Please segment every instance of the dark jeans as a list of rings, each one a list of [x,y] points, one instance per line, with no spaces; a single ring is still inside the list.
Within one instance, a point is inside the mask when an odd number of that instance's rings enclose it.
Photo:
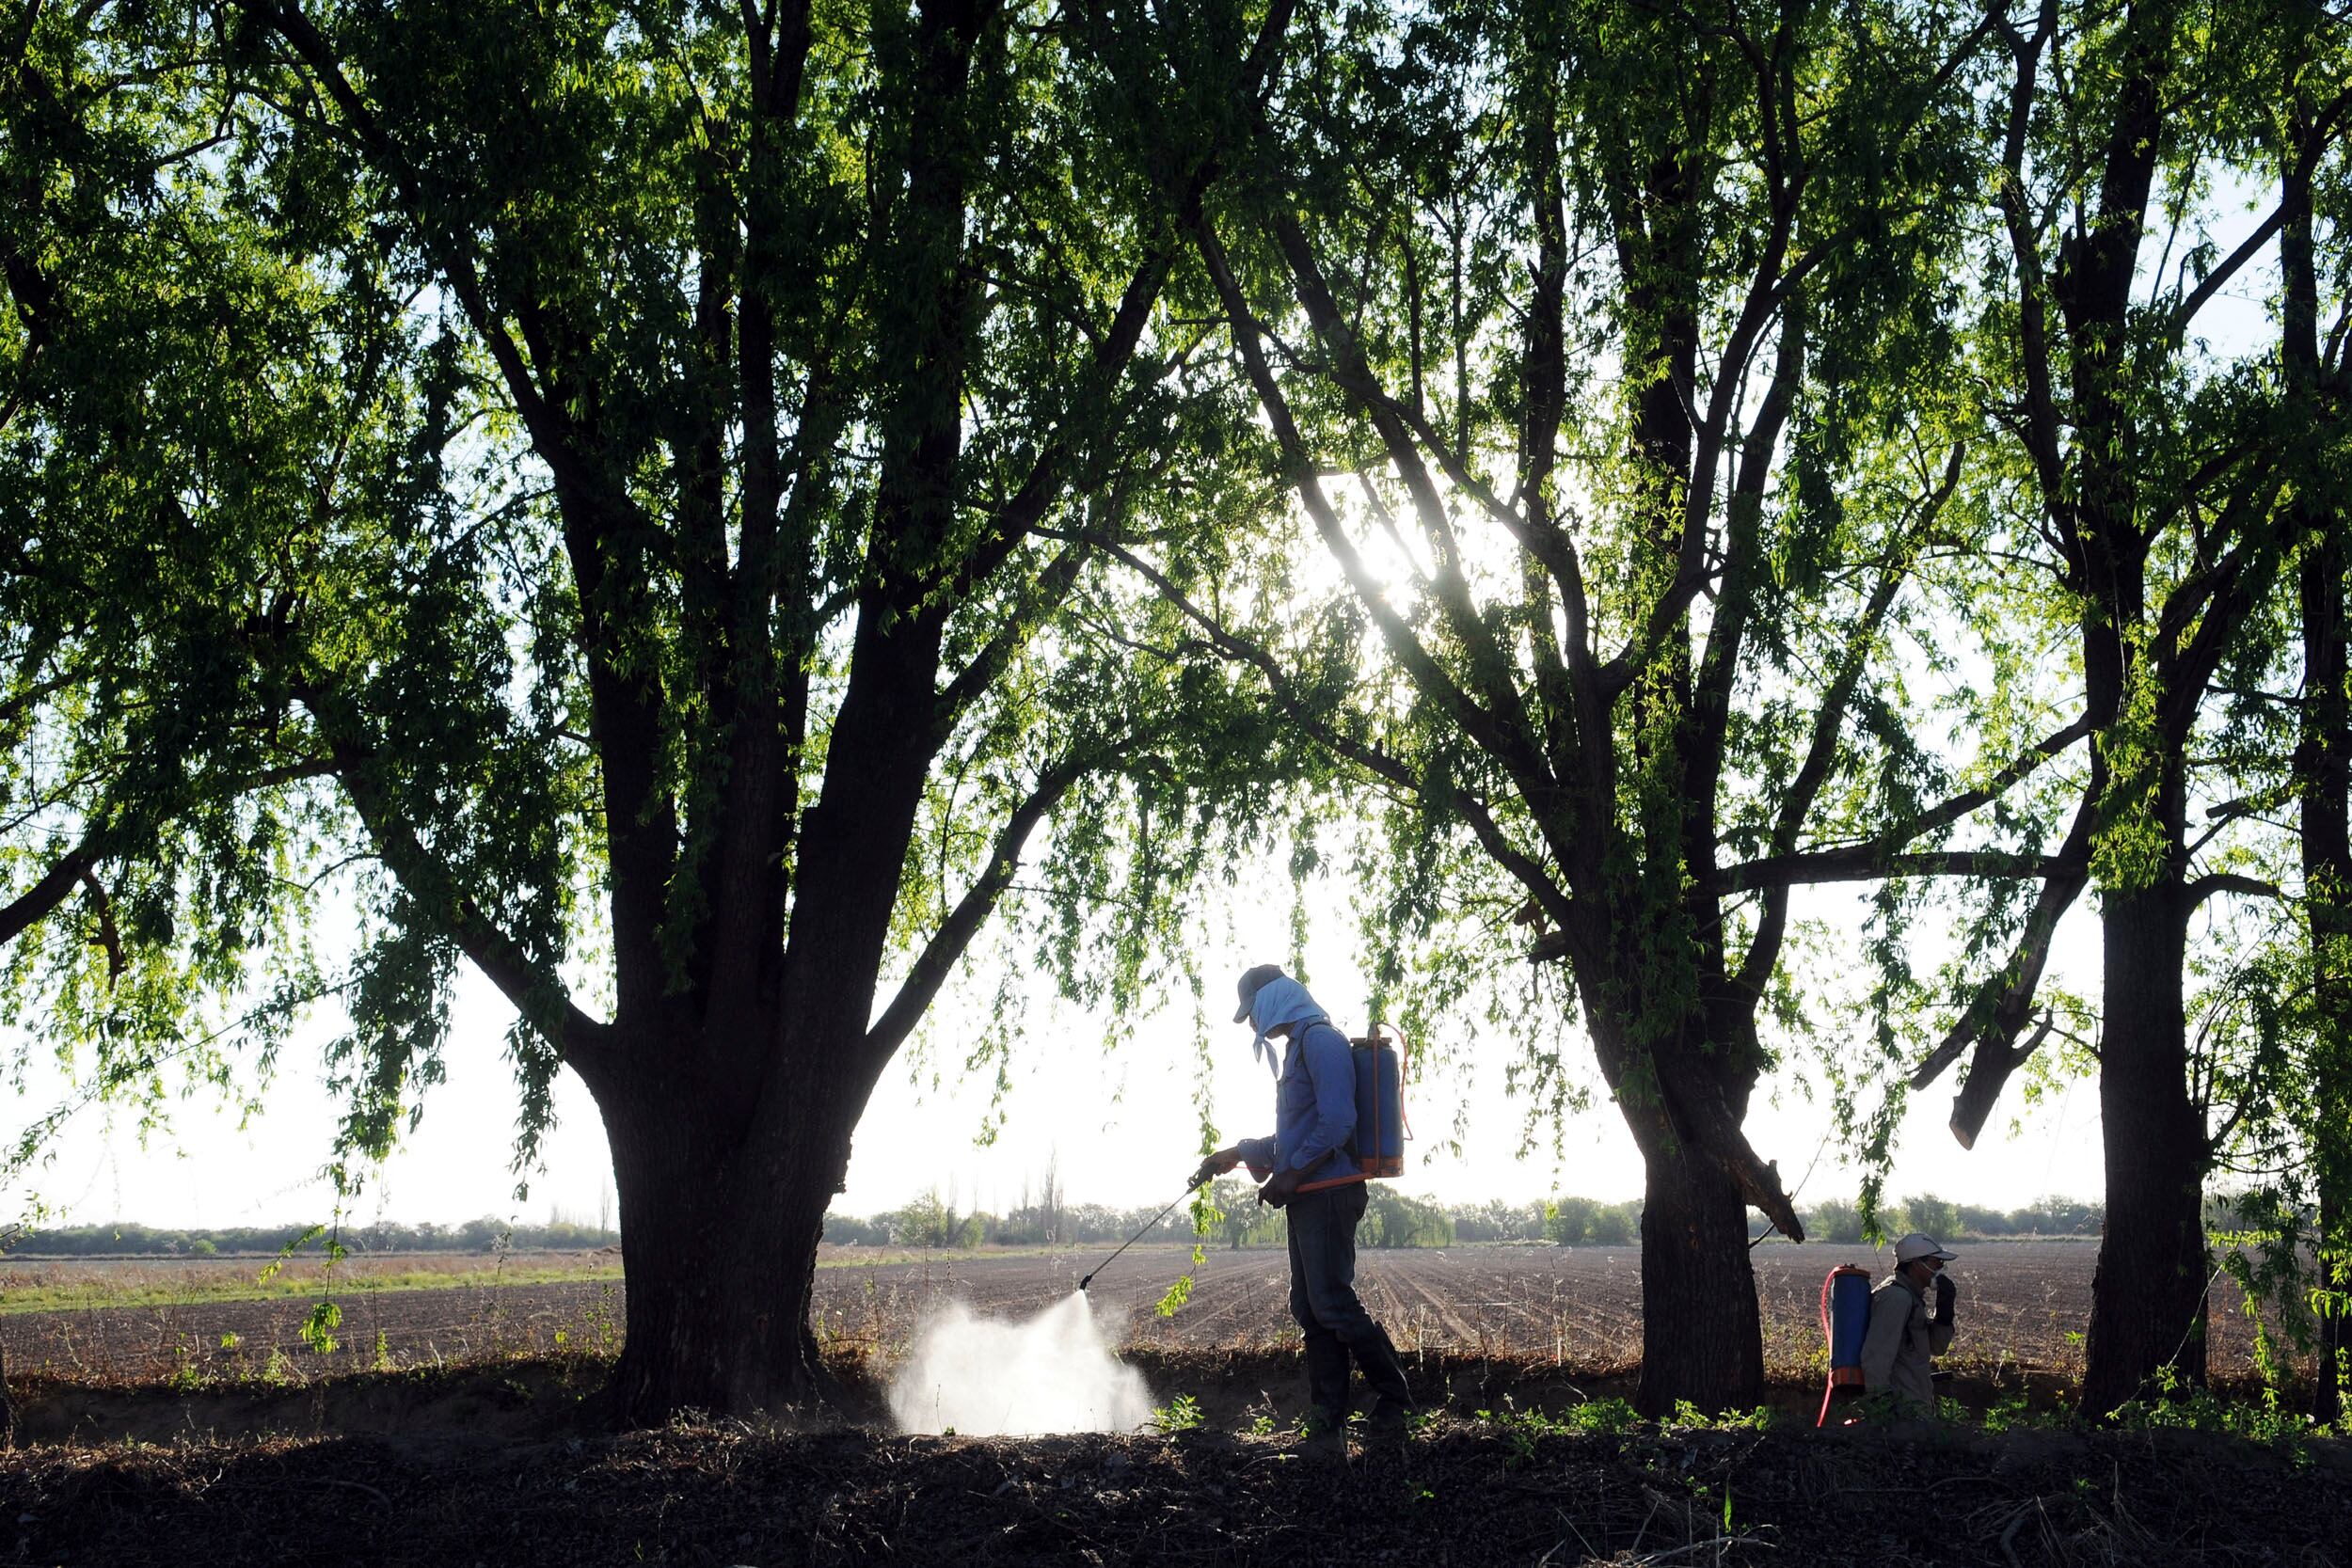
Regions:
[[[1384,1330],[1364,1309],[1354,1289],[1356,1228],[1367,1207],[1367,1192],[1360,1182],[1295,1196],[1287,1205],[1292,1312],[1302,1330],[1313,1419],[1334,1427],[1343,1424],[1348,1405],[1348,1373],[1350,1354],[1384,1409],[1409,1410],[1412,1402],[1394,1347]]]

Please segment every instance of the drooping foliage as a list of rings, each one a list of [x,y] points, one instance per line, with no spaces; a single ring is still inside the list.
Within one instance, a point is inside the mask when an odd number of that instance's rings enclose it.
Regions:
[[[1393,937],[1379,987],[1400,989],[1408,945],[1450,947],[1440,968],[1528,949],[1506,917],[1515,907],[1569,997],[1646,1163],[1645,1402],[1724,1404],[1756,1397],[1761,1376],[1743,1208],[1803,1234],[1779,1176],[1740,1130],[1751,1094],[1775,1056],[1760,1021],[1801,1010],[1779,992],[1792,885],[1915,870],[2037,874],[2032,847],[1939,847],[1952,829],[2084,732],[2060,719],[2045,737],[2011,719],[1955,780],[1908,733],[1901,661],[1942,637],[1919,568],[1971,538],[1952,501],[1964,468],[1967,405],[1943,381],[1956,343],[1960,257],[1951,241],[1983,170],[1971,91],[1986,81],[1988,28],[1924,7],[1720,7],[1692,12],[1598,5],[1299,8],[1265,95],[1219,94],[1190,33],[1115,11],[1097,20],[1150,145],[1213,96],[1232,141],[1225,177],[1190,211],[1193,309],[1217,316],[1261,425],[1245,454],[1296,497],[1262,531],[1214,529],[1131,558],[1330,760],[1387,801],[1384,883],[1372,924]],[[1558,1057],[1538,1056],[1531,1082],[1557,1081]]]
[[[329,1054],[350,1098],[340,1168],[385,1150],[438,1071],[453,966],[472,963],[508,997],[526,1167],[561,1065],[585,1080],[612,1137],[632,1290],[622,1408],[750,1408],[807,1392],[814,1371],[803,1307],[820,1223],[870,1089],[1055,818],[1047,902],[1070,905],[1120,875],[1142,895],[1193,874],[1234,784],[1280,766],[1279,742],[1217,671],[1164,657],[1172,612],[1103,574],[1101,539],[1124,539],[1179,495],[1192,337],[1158,319],[1172,231],[1091,131],[1107,87],[1026,10],[944,2],[898,18],[791,8],[253,5],[24,9],[11,39],[11,177],[41,198],[11,209],[8,508],[15,575],[11,855],[26,863],[11,998],[96,1057],[98,1085],[135,1085],[199,1032],[195,1002],[334,983],[352,1024]],[[1072,986],[1104,942],[1114,995],[1144,974],[1133,934],[1081,923],[1053,947]],[[299,942],[322,878],[360,918],[356,950],[313,964]],[[140,1003],[86,950],[89,920],[110,963],[148,961],[178,990]]]
[[[2345,1243],[2344,549],[2346,44],[2341,17],[2283,0],[2225,26],[2162,6],[1783,0],[913,6],[246,1],[19,4],[0,13],[0,1006],[102,1092],[160,1110],[179,1070],[228,1086],[268,1063],[308,998],[338,997],[342,1178],[390,1146],[438,1073],[455,966],[474,965],[510,1000],[525,1166],[563,1065],[586,1081],[613,1144],[632,1291],[622,1411],[756,1408],[815,1386],[807,1270],[867,1094],[983,928],[1005,911],[1070,993],[1126,1014],[1186,971],[1189,915],[1234,846],[1288,843],[1299,879],[1340,863],[1362,899],[1375,1012],[1408,1028],[1472,1001],[1519,1042],[1513,1081],[1557,1112],[1586,1050],[1645,1159],[1646,1405],[1751,1403],[1762,1376],[1746,1210],[1801,1235],[1791,1183],[1742,1129],[1765,1077],[1812,1053],[1874,1194],[1904,1091],[1967,1061],[1953,1128],[1971,1142],[2022,1065],[2098,1072],[2110,1157],[2109,1243],[2168,1261],[2161,1291],[2106,1273],[2090,1353],[2103,1398],[2137,1391],[2201,1308],[2202,1182],[2219,1162],[2265,1181],[2282,1270],[2317,1225],[2320,1306],[2342,1306]],[[1859,1010],[1833,1021],[1808,886],[1872,885]],[[2054,996],[2044,975],[2058,920],[2090,890],[2104,929],[2100,994]],[[2275,302],[2275,335],[2209,342],[2202,325],[2235,292]],[[1003,1069],[996,1028],[963,1059]]]

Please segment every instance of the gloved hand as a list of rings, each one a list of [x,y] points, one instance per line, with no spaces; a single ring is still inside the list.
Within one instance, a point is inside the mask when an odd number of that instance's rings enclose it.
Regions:
[[[1227,1148],[1205,1156],[1187,1180],[1187,1190],[1198,1187],[1218,1176],[1230,1171],[1242,1162],[1238,1148]]]
[[[1286,1205],[1297,1193],[1304,1173],[1294,1166],[1285,1166],[1275,1174],[1260,1190],[1258,1196],[1262,1205],[1279,1209]]]
[[[1947,1274],[1938,1274],[1934,1279],[1935,1294],[1935,1309],[1934,1320],[1940,1323],[1951,1323],[1954,1320],[1954,1311],[1956,1296],[1956,1286]]]

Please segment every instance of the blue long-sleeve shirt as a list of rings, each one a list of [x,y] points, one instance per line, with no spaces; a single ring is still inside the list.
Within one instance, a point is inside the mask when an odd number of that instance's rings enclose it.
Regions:
[[[1287,1045],[1276,1094],[1277,1132],[1270,1137],[1241,1139],[1236,1147],[1254,1173],[1290,1167],[1311,1172],[1317,1181],[1356,1175],[1359,1168],[1345,1148],[1357,1121],[1356,1077],[1351,1049],[1344,1035],[1327,1022],[1316,1021],[1298,1028]]]

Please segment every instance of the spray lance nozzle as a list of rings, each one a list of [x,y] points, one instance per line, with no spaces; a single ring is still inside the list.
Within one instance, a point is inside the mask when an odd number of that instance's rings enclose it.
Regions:
[[[1080,1280],[1078,1290],[1082,1292],[1089,1289],[1093,1278],[1137,1241],[1152,1229],[1196,1191],[1213,1180],[1212,1175],[1202,1175],[1188,1184],[1184,1191],[1110,1255]]]

